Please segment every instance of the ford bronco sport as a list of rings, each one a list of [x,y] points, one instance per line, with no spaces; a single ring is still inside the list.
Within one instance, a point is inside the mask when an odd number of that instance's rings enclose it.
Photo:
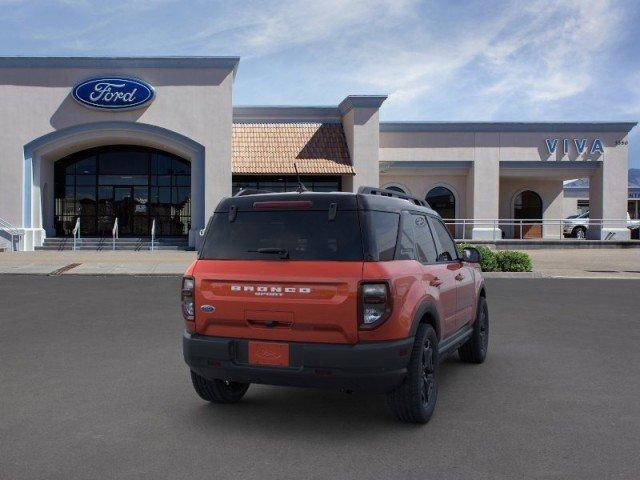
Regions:
[[[187,270],[182,282],[182,310],[186,325],[183,341],[184,359],[190,368],[193,386],[200,397],[215,404],[239,402],[251,383],[334,388],[347,391],[363,390],[386,393],[389,406],[399,421],[426,423],[430,418],[436,405],[439,359],[456,349],[464,362],[482,363],[487,353],[489,323],[485,290],[476,249],[465,249],[461,259],[440,217],[424,202],[393,191],[364,187],[357,193],[314,193],[310,192],[270,193],[243,192],[221,201],[208,223],[198,258]]]

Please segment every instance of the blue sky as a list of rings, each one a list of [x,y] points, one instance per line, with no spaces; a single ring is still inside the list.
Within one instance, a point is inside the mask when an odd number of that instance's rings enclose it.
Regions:
[[[234,91],[234,104],[335,104],[348,94],[389,94],[382,110],[382,120],[541,121],[559,120],[640,121],[640,4],[637,0],[503,1],[324,0],[306,1],[201,1],[129,0],[125,2],[68,0],[40,1],[0,0],[0,55],[238,55],[242,57]],[[640,127],[635,128],[630,139],[631,165],[640,169]]]

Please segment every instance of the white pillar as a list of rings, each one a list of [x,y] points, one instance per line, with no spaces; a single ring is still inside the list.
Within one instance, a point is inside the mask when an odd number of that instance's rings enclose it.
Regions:
[[[350,181],[343,182],[343,191],[357,191],[359,187],[364,186],[379,187],[379,109],[387,96],[347,96],[339,106],[342,117],[342,124],[353,167],[356,173]]]
[[[627,226],[628,174],[628,147],[622,144],[615,146],[615,142],[605,141],[605,151],[595,173],[590,177],[589,196],[589,219],[605,219],[604,225],[589,225],[588,238],[595,239],[626,240],[630,239],[630,232]],[[623,143],[627,140],[626,134],[623,139]]]
[[[499,216],[499,188],[500,180],[499,157],[499,133],[492,132],[488,133],[475,133],[474,163],[468,174],[472,177],[468,184],[473,186],[472,192],[466,192],[473,197],[473,212],[474,226],[472,232],[472,239],[487,240],[501,240],[501,230],[492,222],[480,222],[476,220],[497,220]]]

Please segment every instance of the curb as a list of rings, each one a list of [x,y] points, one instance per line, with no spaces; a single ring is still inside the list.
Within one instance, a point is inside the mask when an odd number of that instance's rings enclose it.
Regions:
[[[518,279],[539,278],[545,278],[545,276],[536,272],[482,272],[483,278],[509,278],[513,279],[518,278]]]

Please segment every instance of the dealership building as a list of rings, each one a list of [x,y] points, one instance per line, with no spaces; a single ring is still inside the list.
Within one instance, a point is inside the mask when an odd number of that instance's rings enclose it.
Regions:
[[[382,186],[425,199],[446,219],[455,237],[479,239],[522,238],[558,238],[563,234],[554,221],[565,217],[564,181],[587,178],[592,238],[628,239],[627,217],[628,134],[635,123],[379,122],[386,96],[350,95],[334,106],[233,106],[233,87],[239,61],[236,57],[84,58],[41,57],[0,57],[0,233],[6,240],[8,232],[20,232],[19,249],[29,250],[42,245],[46,237],[70,237],[77,226],[82,237],[110,237],[117,219],[120,237],[149,237],[153,226],[158,237],[184,237],[192,247],[220,199],[246,187],[279,191],[296,189],[296,167],[307,188],[318,191],[355,191],[361,186]]]

